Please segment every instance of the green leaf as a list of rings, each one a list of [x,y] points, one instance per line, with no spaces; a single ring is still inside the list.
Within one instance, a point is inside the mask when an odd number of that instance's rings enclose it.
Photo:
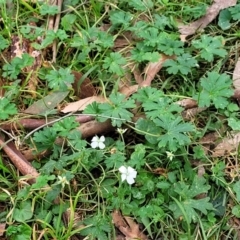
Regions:
[[[41,44],[36,43],[36,42],[31,44],[35,49],[40,50],[45,48],[51,44],[53,43],[53,42],[57,37],[57,33],[53,30],[47,30],[45,33],[46,36],[41,43]]]
[[[4,72],[2,75],[2,76],[7,78],[8,77],[12,80],[17,79],[17,77],[23,68],[24,68],[33,64],[34,58],[32,57],[28,54],[24,53],[21,58],[17,57],[16,57],[12,59],[11,63],[4,64],[3,67]]]
[[[131,59],[135,61],[136,62],[140,63],[145,61],[152,62],[158,62],[160,58],[160,56],[158,52],[146,52],[141,50],[141,49],[136,48],[132,50],[131,51]]]
[[[110,233],[111,229],[110,223],[106,218],[105,216],[100,215],[96,215],[88,218],[83,221],[83,222],[86,227],[80,231],[80,234],[83,236],[87,236],[93,239],[104,240],[108,239],[107,234],[108,233]]]
[[[156,186],[157,188],[162,189],[168,189],[172,186],[171,185],[169,182],[165,181],[161,181],[157,183]]]
[[[158,218],[162,218],[165,214],[163,210],[163,209],[156,205],[146,204],[146,206],[141,207],[138,212],[137,215],[141,217],[142,218],[147,217],[151,219],[158,217]]]
[[[93,104],[86,105],[88,106],[84,109],[83,113],[86,114],[92,114],[96,115],[96,120],[102,122],[106,121],[108,119],[105,117],[98,116],[102,114],[102,112],[99,106],[100,106],[100,104],[96,102],[91,103]]]
[[[236,194],[236,197],[239,202],[240,202],[240,181],[238,181],[233,185],[233,189]]]
[[[204,59],[209,62],[211,62],[214,60],[214,56],[224,57],[227,55],[227,51],[224,49],[223,48],[223,39],[218,37],[213,37],[206,35],[201,35],[201,40],[194,40],[192,43],[192,44],[196,49],[200,49],[200,56]]]
[[[231,15],[231,11],[230,13],[229,9],[225,9],[221,10],[221,11],[218,18],[218,25],[222,30],[226,30],[230,28],[231,26],[231,25],[230,21],[232,17]]]
[[[74,116],[70,116],[70,117],[65,118],[58,122],[53,125],[52,128],[53,128],[55,132],[56,131],[59,136],[66,137],[69,135],[70,131],[78,127],[79,127],[79,123],[77,121],[76,123],[76,118]]]
[[[240,218],[240,205],[237,205],[233,207],[232,210],[232,214],[238,218]]]
[[[173,213],[175,218],[178,219],[178,218],[186,216],[187,217],[186,221],[191,222],[192,220],[196,222],[199,216],[196,210],[200,211],[201,213],[206,215],[208,212],[208,210],[214,210],[213,205],[209,202],[210,198],[209,197],[198,199],[193,199],[193,198],[202,193],[207,193],[210,188],[210,186],[206,184],[206,180],[202,177],[195,176],[192,185],[190,186],[183,182],[179,182],[175,184],[174,185],[174,190],[178,195],[179,193],[179,200],[175,200],[175,202],[172,202],[169,207],[170,209]]]
[[[150,102],[158,102],[159,98],[163,98],[164,97],[164,93],[161,91],[155,88],[149,87],[146,87],[138,89],[137,94],[136,92],[133,96],[134,99],[143,103]]]
[[[43,36],[41,35],[45,34],[46,30],[44,28],[28,25],[21,25],[23,26],[18,26],[20,27],[20,31],[23,35],[26,38],[32,41],[36,40],[38,37],[39,36]]]
[[[51,70],[49,74],[46,75],[46,80],[48,81],[49,85],[50,88],[56,90],[62,91],[66,91],[70,88],[72,83],[74,82],[74,75],[72,74],[70,69],[65,69],[61,68],[58,70]]]
[[[2,75],[2,76],[6,78],[8,77],[12,80],[17,79],[18,76],[21,71],[20,62],[21,64],[21,59],[19,58],[14,58],[11,63],[4,64],[2,68],[4,71]]]
[[[146,161],[145,160],[145,156],[146,152],[145,147],[143,144],[137,144],[136,146],[135,144],[135,149],[133,153],[132,153],[129,162],[128,160],[128,164],[137,170],[141,169],[141,167],[145,165]]]
[[[191,69],[198,66],[197,61],[189,54],[187,53],[177,57],[176,60],[169,59],[164,62],[163,66],[168,67],[167,70],[169,74],[178,74],[179,72],[184,75],[186,75],[189,73],[191,73]]]
[[[215,164],[212,168],[212,178],[216,183],[219,186],[225,186],[227,183],[224,176],[225,176],[225,167],[226,169],[225,163],[221,161],[222,162],[219,162],[215,163]]]
[[[91,28],[90,28],[88,32],[89,32],[89,37],[90,37],[89,41],[93,42],[93,45],[91,45],[91,48],[95,48],[99,51],[106,51],[106,48],[110,48],[114,46],[114,40],[113,36],[108,33],[104,31],[99,30],[98,28],[93,27]]]
[[[135,10],[140,11],[147,11],[153,8],[154,5],[152,1],[150,0],[131,0],[129,1],[128,2],[129,6],[134,8]]]
[[[41,173],[46,174],[46,175],[49,174],[53,173],[56,165],[57,163],[58,162],[51,159],[49,159],[44,165],[41,169]]]
[[[162,115],[152,121],[157,125],[155,126],[161,127],[163,132],[162,133],[160,137],[158,137],[158,146],[159,148],[166,147],[171,151],[175,151],[181,146],[189,144],[191,141],[189,137],[189,136],[185,134],[188,132],[194,131],[194,128],[192,124],[188,123],[183,123],[183,121],[181,117],[176,117],[176,119],[172,119],[167,116]]]
[[[56,33],[56,37],[57,37],[62,41],[66,40],[68,37],[68,36],[65,30],[61,29],[58,29]]]
[[[61,25],[65,31],[71,31],[74,29],[72,28],[74,23],[76,20],[77,16],[74,14],[69,13],[67,14],[62,17],[61,18]]]
[[[231,112],[237,112],[239,110],[239,106],[235,103],[231,103],[227,106],[227,110]]]
[[[45,127],[44,129],[38,132],[34,133],[33,139],[35,143],[38,150],[41,151],[51,148],[52,148],[57,137],[57,132],[51,127]]]
[[[21,224],[19,225],[9,225],[8,229],[7,227],[6,235],[11,238],[8,239],[15,240],[22,240],[31,239],[32,232],[32,228],[29,225],[25,224]]]
[[[155,27],[163,31],[165,28],[166,27],[167,27],[171,29],[173,28],[173,26],[170,20],[170,18],[161,14],[162,15],[157,14],[153,14],[154,22],[154,27]]]
[[[80,36],[76,34],[73,37],[70,44],[72,48],[73,47],[79,48],[79,47],[83,48],[87,48],[88,46],[90,52],[90,49],[88,45],[88,40],[87,33],[86,35],[84,31],[83,30],[83,34],[80,35]]]
[[[201,17],[206,14],[207,6],[208,5],[203,2],[199,4],[200,5],[192,6],[184,5],[183,12],[187,13],[192,16],[196,19],[197,19]]]
[[[233,129],[231,130],[238,131],[240,130],[240,121],[235,119],[236,118],[228,118],[228,125]]]
[[[240,4],[235,5],[234,7],[230,8],[229,9],[230,12],[232,16],[233,20],[240,20]]]
[[[177,56],[184,53],[183,44],[183,42],[182,41],[174,40],[168,37],[164,36],[165,37],[160,37],[158,41],[157,49],[167,55],[171,56],[173,55],[177,55]]]
[[[118,93],[113,93],[109,96],[109,101],[110,99],[111,103],[103,103],[98,105],[98,106],[101,111],[102,115],[106,116],[110,118],[113,126],[121,127],[122,124],[128,121],[130,121],[133,116],[133,114],[129,111],[126,109],[130,108],[134,108],[135,106],[134,100],[129,98],[130,99],[125,99],[125,95]]]
[[[179,113],[184,109],[177,104],[176,103],[172,103],[172,99],[166,97],[162,97],[158,99],[158,101],[145,101],[142,105],[144,109],[146,115],[149,119],[153,120],[156,118],[157,118],[162,115],[167,116],[172,119],[172,118],[176,118],[174,114]]]
[[[45,3],[47,4],[43,4],[40,9],[40,13],[42,16],[47,15],[54,15],[59,13],[59,10],[57,6],[56,5],[52,5]]]
[[[10,102],[7,98],[3,97],[5,98],[0,98],[0,118],[1,120],[5,120],[9,118],[12,114],[13,115],[17,114],[17,109],[15,104],[11,103]]]
[[[0,50],[2,50],[6,49],[9,45],[9,41],[6,39],[1,35],[0,36]]]
[[[158,45],[159,39],[159,30],[157,28],[153,27],[148,27],[144,32],[137,34],[144,39],[144,45],[152,47],[156,47]]]
[[[151,120],[145,119],[140,119],[142,118],[138,119],[135,125],[135,126],[137,133],[144,135],[147,141],[152,144],[156,144],[158,141],[158,137],[159,137],[161,133],[161,129],[158,127],[157,127],[155,123],[154,124]]]
[[[29,200],[25,200],[27,201],[22,201],[20,204],[19,208],[15,208],[13,212],[13,216],[14,220],[18,221],[19,222],[25,222],[27,220],[31,219],[33,215],[31,201]]]
[[[203,88],[198,97],[197,96],[193,97],[197,100],[200,107],[209,107],[212,103],[218,109],[223,109],[227,106],[229,102],[227,98],[229,98],[233,95],[233,91],[231,87],[232,83],[232,81],[228,75],[224,74],[217,74],[219,73],[212,71],[214,72],[208,72],[208,76],[200,79],[202,88]]]
[[[82,150],[83,149],[87,146],[87,142],[86,141],[81,139],[81,135],[80,131],[76,130],[74,130],[70,132],[69,133],[67,136],[68,141],[68,145],[73,147],[74,148],[78,150]]]
[[[196,220],[195,216],[193,214],[191,217],[191,210],[194,209],[198,210],[202,213],[206,215],[209,212],[206,210],[214,210],[214,209],[211,203],[209,202],[210,198],[208,197],[201,199],[189,199],[189,200],[184,202],[184,206],[186,210],[187,214],[191,218],[194,220]]]
[[[53,217],[53,213],[50,211],[43,209],[39,210],[41,209],[39,209],[36,214],[35,217],[37,219],[41,220],[45,223],[50,223]]]
[[[36,181],[37,182],[31,185],[31,189],[40,189],[47,186],[48,182],[48,181],[53,180],[55,179],[55,175],[41,175],[37,177]]]
[[[58,197],[61,191],[61,186],[59,185],[54,185],[56,186],[51,186],[51,188],[47,193],[45,197],[45,200],[46,204],[49,204],[49,206],[52,206],[52,202]]]
[[[125,162],[126,158],[122,152],[117,152],[113,154],[112,153],[109,157],[105,157],[104,163],[106,164],[107,169],[117,169],[125,164]]]
[[[200,159],[202,160],[206,159],[205,150],[204,152],[204,147],[201,145],[193,147],[194,155],[194,159]]]
[[[187,194],[189,198],[193,198],[200,194],[205,193],[207,193],[210,188],[210,185],[206,185],[206,179],[202,177],[195,176],[193,180],[192,184]]]
[[[125,71],[123,67],[121,67],[127,63],[126,59],[119,53],[117,52],[113,53],[110,53],[110,55],[109,57],[105,57],[104,61],[103,59],[104,65],[103,63],[103,68],[108,70],[110,73],[114,73],[120,76],[123,76],[125,73]]]
[[[132,20],[133,16],[129,12],[119,11],[121,10],[117,10],[115,11],[111,11],[109,14],[111,23],[113,24],[111,25],[120,26],[118,25],[122,26],[121,25],[126,28],[127,27],[130,25],[130,21]]]

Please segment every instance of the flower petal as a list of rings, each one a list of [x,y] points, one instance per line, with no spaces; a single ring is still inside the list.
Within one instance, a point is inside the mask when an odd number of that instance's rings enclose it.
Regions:
[[[105,144],[103,142],[99,142],[98,145],[98,146],[100,149],[104,149],[105,148]]]
[[[94,136],[91,141],[94,142],[98,142],[99,141],[99,137],[98,136]]]
[[[128,167],[127,169],[128,175],[132,177],[132,178],[136,178],[137,174],[137,171],[131,167]]]
[[[59,181],[63,181],[63,177],[58,175],[58,177]]]
[[[134,177],[133,179],[131,176],[128,176],[126,180],[127,180],[128,184],[130,184],[130,185],[134,183],[135,183]]]
[[[127,179],[127,178],[126,174],[121,174],[121,178],[122,182]]]
[[[105,141],[105,137],[103,136],[101,136],[99,140],[99,141],[104,142]]]
[[[100,144],[96,141],[93,141],[91,144],[92,149],[93,148],[97,148],[99,145]]]
[[[125,174],[127,173],[127,168],[125,166],[121,166],[119,169],[120,173]]]

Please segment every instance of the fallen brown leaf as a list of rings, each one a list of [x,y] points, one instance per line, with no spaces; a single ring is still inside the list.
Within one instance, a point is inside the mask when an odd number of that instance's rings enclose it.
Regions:
[[[0,236],[4,236],[3,235],[6,229],[6,223],[0,223]]]
[[[25,129],[35,129],[45,125],[50,126],[54,123],[58,121],[58,119],[53,119],[49,118],[51,119],[20,119],[15,122],[0,124],[1,129],[8,130],[15,130],[24,128]],[[76,116],[76,122],[83,123],[93,120],[93,118],[92,116],[84,115],[78,115],[80,116]]]
[[[191,119],[199,113],[204,111],[208,108],[200,108],[196,107],[198,108],[193,108],[185,110],[182,112],[182,116],[185,120],[189,120]]]
[[[215,0],[212,5],[208,8],[206,14],[202,17],[196,21],[184,26],[179,26],[179,32],[184,36],[181,36],[181,39],[183,39],[190,35],[194,34],[196,31],[204,29],[205,27],[215,19],[221,10],[232,6],[236,5],[237,1],[238,0]]]
[[[85,98],[78,101],[69,103],[61,112],[66,113],[79,111],[83,111],[86,107],[88,105],[94,102],[101,103],[107,102],[107,101],[104,97],[100,96],[93,96],[91,97]]]
[[[73,76],[74,74],[74,79],[73,88],[75,92],[75,95],[81,99],[82,99],[96,95],[96,90],[92,84],[90,79],[86,77],[87,78],[83,78],[83,74],[79,72],[75,71],[72,71]]]
[[[138,224],[133,221],[132,218],[123,216],[122,215],[118,210],[114,210],[112,214],[112,217],[114,225],[126,236],[126,240],[130,240],[137,239],[146,240],[148,239],[146,235],[139,230],[139,228]]]
[[[240,142],[240,133],[234,133],[229,137],[225,137],[213,150],[212,157],[219,157],[228,155],[232,153],[237,150],[238,147]]]
[[[132,32],[128,31],[123,33],[121,34],[123,35],[120,35],[115,39],[114,44],[114,49],[118,51],[126,47],[131,45],[133,41],[133,39]]]
[[[240,106],[240,89],[238,89],[234,91],[233,99],[234,97],[237,101],[239,106]]]
[[[234,228],[237,234],[239,240],[240,238],[240,222],[239,218],[235,217],[231,217],[228,222],[229,225]]]
[[[136,83],[138,83],[141,87],[141,85],[144,80],[142,76],[142,74],[137,66],[134,66],[133,70],[132,70]]]
[[[208,133],[201,138],[199,142],[202,144],[211,144],[215,142],[220,136],[221,135],[217,132],[212,132]]]
[[[127,98],[134,93],[137,92],[138,88],[139,90],[139,85],[133,85],[131,86],[124,86],[121,88],[120,88],[119,92],[125,95],[126,97]]]
[[[163,168],[156,168],[155,170],[154,168],[152,172],[155,174],[160,175],[164,175],[162,176],[167,177],[167,169]]]
[[[235,68],[233,72],[233,78],[232,76],[233,80],[233,85],[236,90],[240,90],[240,57],[237,61]]]
[[[151,63],[153,62],[148,63],[144,70],[145,78],[140,84],[140,86],[150,86],[152,81],[156,75],[160,70],[162,67],[164,62],[169,59],[173,59],[175,57],[173,56],[168,56],[163,54],[159,54],[159,61],[157,62]]]
[[[68,95],[69,91],[64,91],[66,92],[53,92],[51,93],[39,100],[34,102],[34,103],[25,110],[24,109],[24,113],[40,115],[38,114],[45,114],[45,113],[50,111],[57,107],[59,103],[63,101],[67,95]]]
[[[186,109],[189,109],[197,107],[197,101],[193,99],[185,99],[178,101],[175,103]]]
[[[29,182],[33,183],[35,180],[39,175],[39,174],[35,168],[29,163],[21,153],[15,146],[13,142],[9,142],[7,143],[5,142],[3,137],[1,135],[0,138],[0,146],[4,151],[15,166],[25,177],[26,174],[28,178],[29,176]]]
[[[4,97],[5,91],[3,88],[4,84],[3,80],[0,78],[0,98]]]
[[[102,134],[104,133],[113,131],[115,128],[111,125],[111,121],[109,120],[108,120],[104,122],[103,123],[95,121],[91,121],[81,124],[80,127],[76,128],[81,132],[82,139],[83,138],[91,137],[98,134]]]

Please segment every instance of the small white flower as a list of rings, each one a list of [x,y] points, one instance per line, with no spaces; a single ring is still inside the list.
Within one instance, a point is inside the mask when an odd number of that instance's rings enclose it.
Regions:
[[[117,128],[117,132],[121,135],[123,135],[127,130],[128,129]]]
[[[130,185],[134,183],[135,181],[135,179],[137,175],[137,171],[131,167],[129,167],[121,166],[119,169],[119,170],[121,174],[121,179],[122,181],[126,180]]]
[[[69,180],[68,182],[65,176],[64,177],[60,176],[58,176],[59,181],[57,183],[62,185],[62,188],[64,188],[65,184],[69,185]]]
[[[94,136],[91,141],[91,146],[92,148],[96,148],[99,147],[100,149],[104,149],[105,147],[104,140],[105,142],[105,138],[106,137],[102,136],[99,138],[98,136]]]
[[[167,157],[171,162],[174,156],[175,156],[172,152],[166,151]]]

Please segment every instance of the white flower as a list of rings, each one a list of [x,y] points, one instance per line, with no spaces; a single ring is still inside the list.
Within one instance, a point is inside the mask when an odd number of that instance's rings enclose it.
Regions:
[[[121,135],[123,135],[127,130],[128,129],[117,128],[117,132]]]
[[[105,147],[104,140],[105,142],[105,138],[106,137],[102,136],[99,138],[98,136],[94,136],[91,141],[91,146],[92,148],[96,148],[99,147],[100,149],[104,149]]]
[[[172,152],[166,151],[167,157],[171,162],[174,156],[175,156]]]
[[[121,179],[122,181],[126,180],[130,185],[134,183],[135,181],[135,179],[137,175],[137,171],[131,167],[129,167],[121,166],[119,169],[119,170],[121,174]]]
[[[69,185],[69,180],[68,182],[65,176],[64,177],[60,176],[58,176],[59,181],[57,183],[62,185],[62,188],[64,188],[65,184]]]

